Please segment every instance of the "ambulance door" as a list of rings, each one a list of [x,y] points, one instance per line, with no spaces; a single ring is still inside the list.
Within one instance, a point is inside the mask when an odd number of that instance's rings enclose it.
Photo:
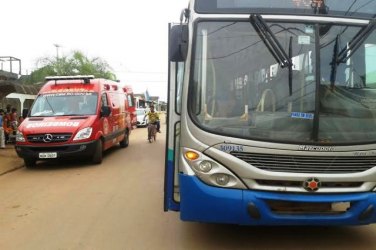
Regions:
[[[112,130],[112,109],[110,104],[109,103],[109,99],[106,92],[103,92],[101,95],[101,109],[102,111],[102,107],[109,107],[111,111],[111,114],[108,116],[103,116],[101,117],[102,123],[103,134],[105,141],[105,148],[109,148],[107,147],[111,146],[111,135],[113,131]]]

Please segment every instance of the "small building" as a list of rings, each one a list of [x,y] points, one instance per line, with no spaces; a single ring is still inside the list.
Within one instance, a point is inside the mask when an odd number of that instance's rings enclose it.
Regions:
[[[147,100],[146,102],[144,94],[134,94],[135,101],[136,105],[136,108],[147,108],[149,106]]]
[[[6,106],[9,104],[13,107],[17,109],[18,113],[21,114],[23,109],[29,109],[37,95],[42,84],[33,85],[29,85],[23,84],[18,80],[18,75],[11,72],[0,70],[0,108],[5,110]]]
[[[167,110],[167,103],[162,101],[159,101],[159,96],[149,96],[147,93],[145,97],[145,94],[134,94],[136,104],[136,108],[148,108],[152,103],[155,107],[156,112],[157,111],[166,112]]]

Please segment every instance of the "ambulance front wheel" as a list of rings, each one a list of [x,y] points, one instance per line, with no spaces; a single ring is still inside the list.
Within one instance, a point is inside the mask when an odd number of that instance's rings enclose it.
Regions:
[[[124,139],[119,143],[121,148],[123,148],[128,147],[129,143],[129,134],[128,129],[125,133]]]
[[[103,144],[101,140],[98,140],[96,143],[94,154],[92,160],[93,163],[96,164],[100,164],[102,162],[103,156]]]
[[[28,168],[32,168],[36,166],[36,159],[32,158],[24,158],[24,165]]]

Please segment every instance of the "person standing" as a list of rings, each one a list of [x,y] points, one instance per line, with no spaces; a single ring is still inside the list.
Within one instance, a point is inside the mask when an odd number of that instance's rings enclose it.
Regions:
[[[4,113],[4,121],[8,122],[6,123],[8,124],[5,124],[6,127],[10,127],[11,117],[11,110],[12,106],[9,104],[7,104],[6,109]]]
[[[3,125],[4,117],[4,110],[2,109],[0,109],[0,148],[5,148],[5,137]]]
[[[11,120],[11,109],[12,107],[9,103],[8,105],[7,103],[5,112],[3,116],[3,127],[5,135],[5,140],[7,144],[8,142],[10,137],[8,136],[12,133]]]
[[[11,111],[10,118],[11,124],[13,131],[16,131],[18,126],[18,117],[17,110],[16,108],[12,108]]]

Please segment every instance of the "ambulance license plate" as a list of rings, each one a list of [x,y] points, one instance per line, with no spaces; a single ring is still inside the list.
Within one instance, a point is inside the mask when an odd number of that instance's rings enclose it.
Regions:
[[[57,158],[57,153],[55,152],[49,152],[45,153],[39,153],[39,158],[42,159],[53,158]]]

